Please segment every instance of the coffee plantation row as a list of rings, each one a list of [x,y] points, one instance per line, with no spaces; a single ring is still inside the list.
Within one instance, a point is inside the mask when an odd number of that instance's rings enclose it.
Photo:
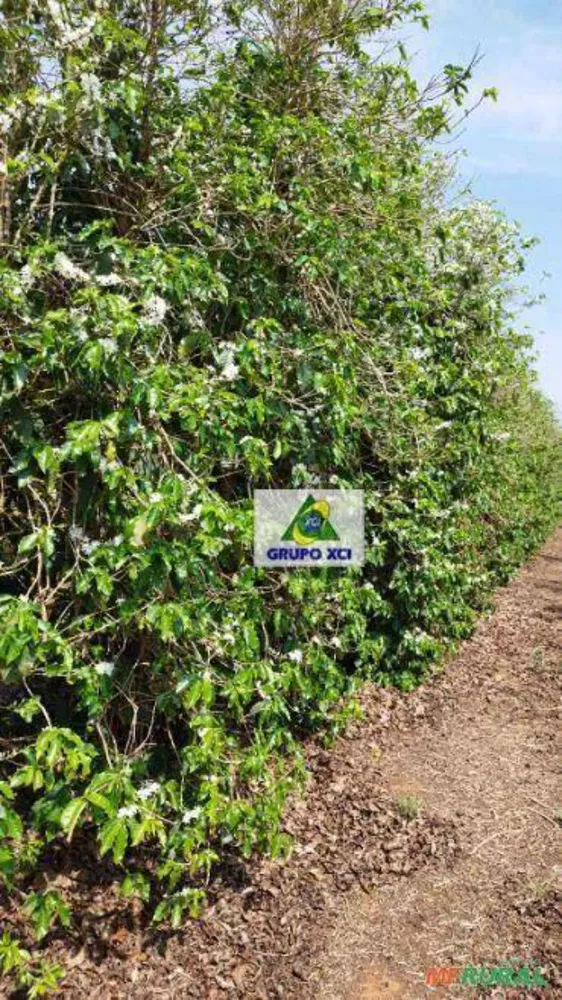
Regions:
[[[450,144],[468,101],[471,69],[449,65],[428,88],[417,83],[398,38],[402,24],[427,21],[421,2],[390,0],[382,5],[346,0],[263,0],[209,5],[185,0],[1,1],[0,6],[0,408],[0,874],[5,892],[18,900],[40,940],[73,916],[56,888],[33,891],[30,884],[57,844],[92,844],[122,872],[122,892],[142,898],[158,923],[198,915],[209,879],[225,853],[281,855],[289,847],[281,825],[287,794],[304,776],[302,741],[311,733],[336,734],[355,711],[353,696],[366,680],[410,690],[467,635],[497,587],[538,547],[559,518],[561,436],[550,404],[537,389],[528,336],[519,316],[528,240],[496,208],[459,192]],[[256,570],[252,559],[254,489],[321,487],[365,490],[367,551],[364,568]],[[6,929],[0,941],[0,966],[34,997],[55,988],[61,974]]]

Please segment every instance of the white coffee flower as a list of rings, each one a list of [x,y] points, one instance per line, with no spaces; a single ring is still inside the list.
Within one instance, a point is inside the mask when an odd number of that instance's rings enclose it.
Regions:
[[[30,265],[28,264],[21,269],[20,274],[20,278],[21,284],[24,289],[29,289],[33,285],[34,279],[34,274]]]
[[[166,301],[159,296],[154,295],[147,300],[144,307],[144,317],[147,322],[152,325],[158,325],[162,324],[166,316],[168,309]]]
[[[117,817],[120,818],[133,818],[137,815],[138,809],[136,805],[129,805],[131,806],[122,807],[118,810]]]
[[[196,330],[205,330],[205,322],[202,315],[198,310],[192,309],[189,314],[188,321],[191,327]]]
[[[101,676],[111,676],[113,673],[115,668],[115,664],[111,662],[107,661],[101,661],[95,665],[95,669],[97,674]]]
[[[104,349],[107,354],[113,355],[117,353],[118,349],[118,345],[115,339],[110,337],[100,338],[98,342]]]
[[[79,267],[63,252],[59,252],[55,255],[54,262],[54,269],[65,279],[86,282],[90,280],[89,275]]]
[[[91,103],[99,103],[102,99],[101,81],[94,73],[85,73],[80,75],[80,81],[82,88],[84,98]]]
[[[160,791],[161,785],[157,782],[147,782],[141,786],[137,793],[139,798],[143,800],[149,799],[156,795]]]
[[[55,24],[59,29],[63,30],[67,27],[60,4],[57,0],[46,0],[46,5],[49,13]]]
[[[187,824],[196,819],[200,817],[202,811],[201,807],[196,807],[192,809],[185,811],[182,816],[182,822]]]
[[[238,376],[239,372],[239,368],[231,356],[227,361],[222,369],[220,374],[223,379],[230,382],[234,381]]]
[[[108,136],[98,127],[92,130],[90,134],[90,139],[93,153],[99,158],[112,159],[116,158],[115,150]]]
[[[303,651],[299,649],[295,649],[288,653],[288,658],[292,661],[296,663],[301,663],[303,660]]]
[[[180,524],[186,524],[196,520],[200,517],[202,510],[202,504],[197,504],[190,513],[183,513],[178,516],[178,520]]]
[[[61,33],[61,44],[66,47],[75,46],[83,46],[89,39],[96,22],[95,16],[92,16],[76,27],[65,25]]]
[[[119,275],[114,273],[109,274],[101,275],[96,276],[96,280],[99,285],[103,287],[111,287],[122,283],[122,279]]]
[[[229,381],[234,381],[237,377],[239,373],[239,369],[234,359],[236,351],[236,347],[231,343],[227,341],[220,341],[218,347],[220,348],[220,352],[217,357],[217,366],[221,366],[219,370],[219,377]]]
[[[90,555],[94,552],[100,547],[101,543],[100,541],[87,541],[83,546],[83,550],[86,555]]]

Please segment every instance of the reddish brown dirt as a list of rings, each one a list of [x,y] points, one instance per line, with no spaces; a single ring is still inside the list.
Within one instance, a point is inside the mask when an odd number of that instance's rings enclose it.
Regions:
[[[425,971],[432,967],[497,966],[514,957],[545,964],[551,989],[536,994],[562,997],[562,871],[560,805],[562,801],[560,699],[562,684],[562,539],[561,534],[497,598],[495,612],[435,684],[426,687],[400,709],[420,714],[418,721],[392,740],[379,766],[379,784],[389,795],[415,793],[430,813],[456,823],[462,848],[454,864],[426,869],[408,879],[382,886],[368,896],[349,900],[354,922],[341,919],[330,935],[321,965],[315,970],[319,982],[317,997],[323,1000],[384,1000],[395,995],[405,1000],[444,995],[467,995],[466,986],[429,990],[424,983]],[[522,992],[496,988],[494,997],[523,996]]]
[[[498,1000],[533,996],[562,997],[561,888],[562,779],[560,770],[562,665],[562,530],[496,599],[494,611],[450,665],[412,695],[369,689],[364,693],[365,718],[329,751],[310,747],[311,778],[306,796],[289,810],[286,827],[295,835],[295,848],[288,862],[231,862],[212,888],[212,904],[202,920],[188,923],[180,932],[155,934],[142,925],[115,891],[116,871],[98,869],[68,856],[57,877],[78,914],[71,935],[49,937],[44,952],[70,969],[58,995],[79,1000],[140,1000],[146,998],[216,1000],[418,1000],[448,992],[424,986],[426,969],[437,966],[496,965],[517,957],[540,964],[550,984],[548,991],[491,991]],[[453,985],[448,994],[474,996],[476,991]]]

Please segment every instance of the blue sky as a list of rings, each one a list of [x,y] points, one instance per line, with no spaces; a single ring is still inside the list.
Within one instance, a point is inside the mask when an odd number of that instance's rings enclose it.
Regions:
[[[532,252],[527,280],[534,294],[546,293],[548,301],[525,312],[521,322],[532,329],[539,353],[538,369],[544,390],[554,399],[562,416],[562,9],[556,0],[428,0],[427,7],[431,20],[430,32],[407,31],[408,50],[416,53],[414,64],[418,78],[430,76],[446,63],[466,64],[479,46],[483,58],[474,73],[474,95],[488,85],[499,88],[499,103],[486,102],[468,119],[456,144],[467,151],[461,169],[476,195],[495,201],[512,218],[522,223],[525,233],[541,238],[541,245]],[[544,271],[552,276],[545,280]]]

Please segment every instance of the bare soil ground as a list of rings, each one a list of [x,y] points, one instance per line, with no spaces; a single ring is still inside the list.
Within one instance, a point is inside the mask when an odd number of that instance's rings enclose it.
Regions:
[[[433,996],[475,995],[475,990],[455,985],[446,990],[425,985],[426,970],[435,966],[499,965],[517,957],[543,968],[549,989],[521,991],[501,987],[483,992],[502,1000],[523,997],[562,998],[562,710],[562,529],[510,585],[496,595],[495,609],[448,667],[410,696],[368,688],[363,695],[365,715],[330,751],[309,747],[311,778],[305,798],[292,804],[286,823],[296,842],[289,861],[225,865],[212,889],[210,906],[204,917],[174,933],[154,933],[115,892],[116,872],[68,855],[52,869],[77,914],[71,935],[52,934],[45,942],[45,953],[70,969],[59,996],[95,1000],[180,1000],[419,1000]],[[6,920],[17,924],[17,913],[10,912]]]

